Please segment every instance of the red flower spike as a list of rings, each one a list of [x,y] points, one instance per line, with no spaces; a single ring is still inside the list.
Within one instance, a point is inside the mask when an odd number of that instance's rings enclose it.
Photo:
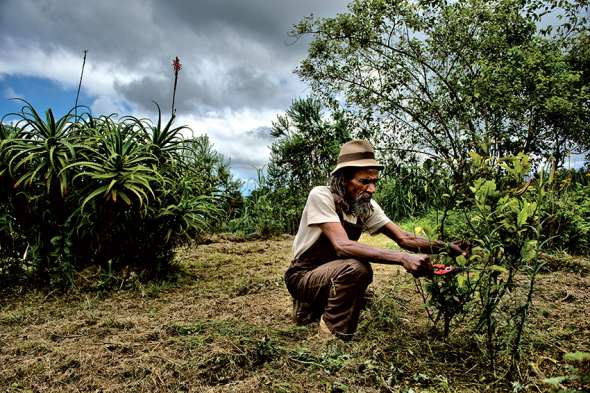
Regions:
[[[176,56],[172,63],[173,69],[175,73],[177,73],[182,69],[182,65],[179,60],[178,56]]]

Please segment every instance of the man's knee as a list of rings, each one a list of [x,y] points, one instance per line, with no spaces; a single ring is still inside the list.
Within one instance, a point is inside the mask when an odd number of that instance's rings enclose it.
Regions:
[[[346,265],[346,269],[344,269],[343,274],[344,276],[352,278],[356,281],[363,282],[367,284],[367,285],[372,282],[373,274],[372,269],[369,262],[357,260],[358,259],[346,259],[341,262]]]

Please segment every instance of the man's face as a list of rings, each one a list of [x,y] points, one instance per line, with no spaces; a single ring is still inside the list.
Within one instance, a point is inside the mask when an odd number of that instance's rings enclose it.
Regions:
[[[360,168],[355,173],[346,186],[347,195],[351,200],[369,202],[376,189],[376,184],[379,179],[379,173],[377,169],[368,169]]]

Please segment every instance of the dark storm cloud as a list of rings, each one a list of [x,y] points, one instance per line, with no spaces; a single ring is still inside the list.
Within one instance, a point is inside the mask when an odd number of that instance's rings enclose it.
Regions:
[[[79,53],[86,48],[90,49],[91,54],[101,60],[108,60],[115,64],[133,64],[134,60],[150,55],[145,50],[159,40],[158,31],[149,27],[153,16],[148,7],[142,7],[139,1],[106,1],[82,2],[70,0],[54,1],[31,1],[3,0],[0,4],[0,30],[2,38],[11,38],[26,44],[38,44],[40,49],[49,53],[59,47]]]
[[[224,96],[228,98],[231,106],[235,108],[246,103],[250,107],[282,108],[288,106],[290,97],[285,86],[281,86],[280,81],[274,81],[266,74],[248,66],[242,66],[231,69],[227,76]]]
[[[196,81],[192,79],[180,78],[178,85],[175,106],[178,113],[202,114],[224,107],[236,110],[244,108],[283,108],[288,106],[291,99],[290,92],[277,82],[272,81],[267,75],[249,67],[236,67],[223,75],[221,84],[217,85],[210,81]],[[146,76],[125,84],[119,81],[114,84],[115,90],[125,98],[144,110],[153,110],[155,100],[164,110],[168,110],[168,105],[171,101],[173,81],[169,79]]]
[[[294,43],[287,33],[295,23],[311,13],[321,16],[333,15],[345,9],[346,0],[322,2],[313,0],[293,1],[241,0],[161,1],[151,0],[103,1],[81,2],[74,0],[47,1],[37,0],[28,1],[2,0],[0,4],[0,52],[11,42],[23,47],[30,46],[49,53],[57,49],[62,49],[81,56],[83,50],[88,49],[89,62],[109,63],[114,69],[128,70],[133,75],[124,82],[115,82],[115,90],[140,108],[153,108],[152,100],[166,107],[171,95],[170,60],[178,54],[185,67],[181,72],[177,97],[177,111],[193,111],[230,108],[286,109],[292,98],[301,95],[304,88],[292,73],[298,60],[305,56],[306,46],[300,42]]]
[[[238,32],[240,36],[251,41],[263,43],[264,46],[272,47],[274,53],[287,58],[299,57],[304,54],[306,49],[304,45],[295,45],[294,39],[287,35],[293,26],[304,17],[313,14],[317,16],[332,16],[345,10],[346,1],[319,1],[315,0],[281,1],[255,0],[244,1],[236,0],[217,0],[193,1],[174,0],[166,2],[155,2],[156,14],[164,16],[163,20],[177,20],[199,35],[205,33],[210,37],[222,37],[229,31]],[[280,62],[286,60],[280,57],[276,57],[272,60]]]
[[[271,127],[259,127],[254,129],[253,129],[246,132],[246,136],[247,135],[251,136],[258,140],[264,141],[271,142],[275,139],[274,138],[271,134]]]
[[[163,111],[169,111],[172,99],[172,80],[157,78],[150,76],[146,76],[126,84],[119,81],[115,81],[114,86],[116,91],[129,101],[132,102],[144,111],[152,111],[155,107],[154,102],[158,103]],[[199,83],[191,80],[187,80],[182,83],[182,88],[178,89],[175,101],[175,107],[178,112],[189,112],[195,109],[195,91],[206,91]],[[201,96],[202,99],[209,100],[205,97]]]

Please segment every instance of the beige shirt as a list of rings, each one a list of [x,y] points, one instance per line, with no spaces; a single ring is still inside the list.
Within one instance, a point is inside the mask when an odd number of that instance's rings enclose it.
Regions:
[[[309,195],[304,209],[302,215],[298,231],[295,237],[292,249],[294,259],[298,258],[317,241],[322,233],[319,224],[331,222],[341,222],[336,211],[333,195],[327,186],[319,186],[312,189]],[[374,200],[370,200],[373,207],[373,212],[364,224],[364,228],[373,234],[390,221],[381,208]],[[358,221],[356,216],[343,213],[343,219],[354,224]]]

